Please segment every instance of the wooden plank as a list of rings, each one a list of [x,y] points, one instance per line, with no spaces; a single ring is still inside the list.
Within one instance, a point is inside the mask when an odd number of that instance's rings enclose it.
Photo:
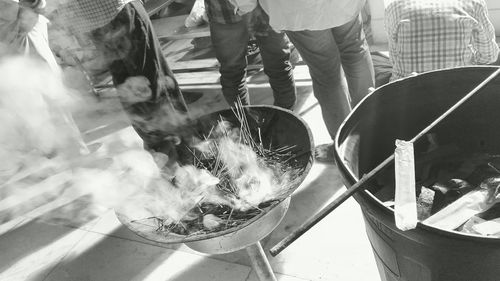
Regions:
[[[179,61],[178,61],[173,64],[172,65],[171,69],[174,73],[187,72],[202,71],[213,70],[217,70],[218,72],[219,66],[219,62],[215,59],[203,59],[199,60]]]
[[[145,2],[144,6],[149,16],[151,16],[171,4],[175,0],[150,0],[146,2]]]
[[[162,51],[167,60],[169,67],[175,72],[176,70],[187,71],[190,69],[196,69],[208,67],[218,67],[219,64],[214,55],[214,50],[210,47],[196,49],[192,43],[191,44],[192,39],[180,39],[178,40],[172,40],[162,43]]]
[[[175,74],[176,79],[181,87],[189,86],[212,85],[219,85],[220,73],[216,70],[212,70],[210,71],[188,72],[185,73],[179,72]],[[296,82],[310,82],[311,80],[309,73],[308,67],[305,65],[296,65],[293,70],[294,78]],[[266,75],[261,71],[257,73],[249,76],[247,80],[248,85],[260,85],[268,83],[268,79]]]
[[[192,39],[180,39],[178,40],[171,40],[162,43],[162,51],[167,60],[169,66],[174,73],[196,72],[203,71],[209,71],[213,70],[218,71],[220,65],[211,46],[204,48],[196,49],[192,43],[191,44]],[[252,70],[259,69],[263,67],[261,60],[254,62],[250,61],[247,69]],[[303,65],[304,63],[300,60],[293,65]]]
[[[189,15],[179,15],[181,16],[166,17],[152,20],[153,26],[158,38],[163,39],[170,39],[174,40],[181,39],[191,39],[199,37],[205,37],[210,36],[209,28],[207,24],[201,26],[190,28],[185,27],[184,23],[186,18]]]

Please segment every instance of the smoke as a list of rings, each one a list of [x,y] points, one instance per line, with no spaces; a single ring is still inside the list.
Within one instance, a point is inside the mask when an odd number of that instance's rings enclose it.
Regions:
[[[46,65],[41,62],[20,57],[14,57],[3,60],[0,65],[0,74],[2,78],[0,85],[0,114],[4,124],[0,132],[0,148],[22,155],[30,154],[45,157],[58,152],[65,152],[62,154],[72,156],[87,150],[68,110],[72,105],[72,98],[64,89],[61,81]]]
[[[0,158],[9,160],[0,162],[0,223],[30,210],[29,201],[35,198],[37,203],[58,198],[75,198],[86,195],[98,206],[118,209],[132,219],[138,220],[153,217],[172,223],[191,218],[193,209],[203,203],[229,206],[240,211],[254,208],[264,201],[275,199],[282,186],[271,169],[265,166],[251,147],[241,142],[242,137],[239,128],[231,128],[229,122],[221,121],[210,137],[205,139],[193,138],[189,144],[193,150],[221,163],[220,169],[211,169],[198,165],[182,165],[169,162],[169,156],[161,153],[147,151],[135,142],[118,139],[102,145],[98,150],[91,151],[85,143],[78,127],[73,120],[71,112],[88,110],[89,114],[78,116],[83,117],[90,115],[97,105],[90,103],[88,99],[80,99],[70,90],[64,86],[59,76],[53,74],[45,64],[23,57],[11,57],[0,61],[0,76],[4,78],[0,86],[0,118],[3,125],[0,130]],[[138,85],[128,85],[129,89],[138,89],[142,92],[147,92],[143,79],[130,79]],[[231,192],[220,188],[222,181],[231,181]],[[68,217],[63,219],[72,220],[72,210],[66,210]],[[92,120],[78,120],[79,125],[88,123]]]
[[[226,167],[228,175],[234,180],[235,188],[235,193],[237,200],[233,200],[232,204],[234,208],[243,210],[258,206],[261,203],[277,197],[277,193],[282,187],[277,181],[271,169],[265,166],[258,157],[254,150],[249,146],[235,139],[224,137],[219,142],[219,156],[220,160]]]
[[[120,209],[120,212],[127,214],[127,216],[133,219],[138,220],[154,217],[162,219],[169,223],[177,222],[183,219],[188,219],[190,211],[198,204],[217,193],[215,186],[220,180],[206,171],[198,169],[193,166],[183,166],[176,170],[175,174],[153,179],[151,183],[144,192],[141,192],[138,196],[130,197]],[[175,178],[175,185],[170,179]]]
[[[49,199],[63,196],[74,198],[80,195],[89,195],[98,204],[111,208],[117,207],[128,197],[141,191],[152,178],[159,177],[160,171],[152,155],[139,146],[124,142],[115,142],[101,148],[97,151],[90,151],[85,143],[78,127],[72,118],[72,112],[87,110],[93,112],[95,104],[89,103],[87,99],[80,99],[64,86],[60,77],[56,75],[42,62],[24,57],[10,57],[0,60],[0,76],[3,80],[0,84],[0,119],[2,123],[0,130],[0,203],[0,221],[21,215],[30,209],[30,199],[39,196]],[[78,120],[82,123],[87,123],[92,120]]]
[[[61,63],[72,66],[63,70],[64,77],[55,73],[42,61],[16,56],[3,57],[0,61],[0,122],[0,200],[0,222],[19,216],[47,201],[66,198],[68,201],[86,195],[94,204],[119,210],[135,221],[155,216],[171,224],[194,217],[192,210],[204,203],[227,206],[243,211],[258,207],[263,202],[276,199],[291,180],[287,172],[279,175],[265,164],[248,143],[242,143],[242,130],[233,127],[223,120],[208,139],[193,137],[186,143],[172,142],[174,146],[188,144],[193,151],[188,152],[203,154],[204,160],[216,161],[220,165],[213,169],[195,162],[191,165],[177,163],[175,158],[164,153],[147,151],[135,142],[121,139],[103,143],[97,150],[89,148],[81,133],[81,127],[95,128],[96,112],[104,110],[104,114],[114,114],[115,108],[108,108],[88,93],[92,86],[87,75],[98,73],[107,65],[94,53],[81,49],[82,38],[66,37],[67,33],[56,29],[57,43],[51,42]],[[131,123],[140,127],[143,132],[156,132],[158,128],[167,129],[181,127],[189,122],[188,116],[171,109],[171,104],[166,104],[156,114],[146,119],[138,115],[128,115]],[[127,78],[114,92],[123,104],[135,104],[149,101],[152,95],[148,79],[141,76]],[[127,42],[112,40],[123,37],[120,29],[103,31],[103,43],[111,40],[118,51],[106,58],[122,57],[130,47]],[[206,215],[207,225],[217,224],[217,219]],[[72,211],[67,209],[62,216],[67,215],[66,220],[74,220]],[[201,116],[204,112],[191,112],[191,117]],[[92,73],[82,73],[82,69],[90,69]],[[161,81],[167,85],[175,81]],[[76,123],[72,116],[79,116]],[[79,75],[78,83],[74,78]]]

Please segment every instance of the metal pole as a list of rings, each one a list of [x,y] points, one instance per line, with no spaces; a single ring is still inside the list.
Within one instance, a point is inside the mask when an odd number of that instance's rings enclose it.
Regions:
[[[245,248],[252,264],[252,266],[256,273],[260,281],[277,281],[277,280],[267,258],[263,249],[259,241]]]

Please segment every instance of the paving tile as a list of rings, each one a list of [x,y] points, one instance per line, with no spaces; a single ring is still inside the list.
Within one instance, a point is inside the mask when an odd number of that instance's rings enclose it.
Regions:
[[[228,262],[247,266],[252,267],[251,262],[245,249],[229,253],[223,254],[214,255],[210,255],[211,258],[219,260]]]
[[[271,234],[271,238],[267,244],[276,242],[276,237],[284,237],[289,233],[300,226],[304,222],[318,212],[340,192],[345,188],[334,165],[314,164],[310,172],[301,186],[296,190],[292,196],[291,203],[285,216],[282,221]]]
[[[84,236],[86,232],[79,230],[55,225],[51,225],[33,221],[29,221],[21,226],[11,230],[0,237],[0,280],[10,280],[14,281],[33,280],[43,280],[47,275],[59,262]]]
[[[286,275],[275,273],[275,278],[276,276],[277,281],[313,281],[309,279],[304,279]],[[252,271],[246,281],[260,281],[256,273],[252,269]]]
[[[305,112],[300,115],[309,126],[313,136],[314,140],[314,144],[317,145],[325,143],[331,143],[332,139],[329,134],[323,121],[320,108],[318,104],[318,106],[313,107],[313,109]],[[312,99],[314,98],[309,98]]]
[[[68,227],[79,228],[83,230],[90,230],[107,210],[107,208],[103,206],[95,204],[89,195],[79,195],[74,197],[60,197],[48,204],[30,212],[26,216],[46,223],[66,226]]]
[[[196,253],[187,247],[183,243],[171,244],[161,243],[143,238],[130,230],[120,222],[117,218],[114,210],[108,210],[99,220],[98,222],[89,229],[92,232],[133,241],[165,248],[175,250],[182,250],[187,252]]]
[[[241,250],[226,254],[212,255],[193,250],[184,244],[182,243],[169,244],[157,242],[143,238],[130,230],[119,222],[113,210],[111,210],[104,215],[90,230],[92,232],[133,241],[165,248],[204,256],[208,256],[213,259],[247,266],[251,266],[248,256],[245,250]]]
[[[110,281],[142,280],[153,281],[161,280],[184,281],[221,281],[225,280],[244,281],[247,277],[250,271],[249,267],[218,261],[204,256],[196,255],[132,241],[91,233],[85,237],[44,281],[64,281],[68,280],[77,281],[81,280]]]
[[[24,217],[15,217],[17,218],[13,218],[1,224],[0,225],[0,237],[6,233],[10,231],[20,225],[25,221],[28,220]]]
[[[11,183],[1,187],[2,191],[0,197],[0,224],[19,216],[24,216],[28,213],[47,204],[51,204],[66,188],[63,183],[70,177],[69,173],[65,172],[60,172],[46,179],[43,177],[34,176],[23,178],[17,181],[15,180]]]
[[[355,280],[376,281],[380,280],[371,248],[365,230],[359,207],[353,199],[349,199],[303,235],[277,256],[269,259],[274,271],[284,274],[309,280],[321,280],[338,281]],[[267,250],[283,239],[289,231],[279,231],[274,232],[272,238],[265,248]],[[291,230],[296,229],[294,226]]]

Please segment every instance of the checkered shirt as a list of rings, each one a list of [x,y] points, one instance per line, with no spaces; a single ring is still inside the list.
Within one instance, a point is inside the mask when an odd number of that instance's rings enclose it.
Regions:
[[[205,7],[209,21],[218,23],[223,24],[227,24],[239,22],[245,19],[248,23],[248,28],[251,35],[266,36],[270,29],[269,22],[269,18],[259,5],[247,16],[241,16],[237,14],[234,6],[227,0],[205,0]]]
[[[488,12],[484,0],[395,0],[386,7],[385,27],[389,38],[389,50],[393,67],[391,80],[402,78],[414,72],[418,73],[432,70],[476,64],[487,64],[496,61],[499,52],[499,48],[495,41],[495,30],[488,16]]]
[[[57,21],[72,32],[78,34],[82,34],[104,26],[114,19],[117,15],[127,3],[134,1],[135,0],[69,0],[57,7]]]

